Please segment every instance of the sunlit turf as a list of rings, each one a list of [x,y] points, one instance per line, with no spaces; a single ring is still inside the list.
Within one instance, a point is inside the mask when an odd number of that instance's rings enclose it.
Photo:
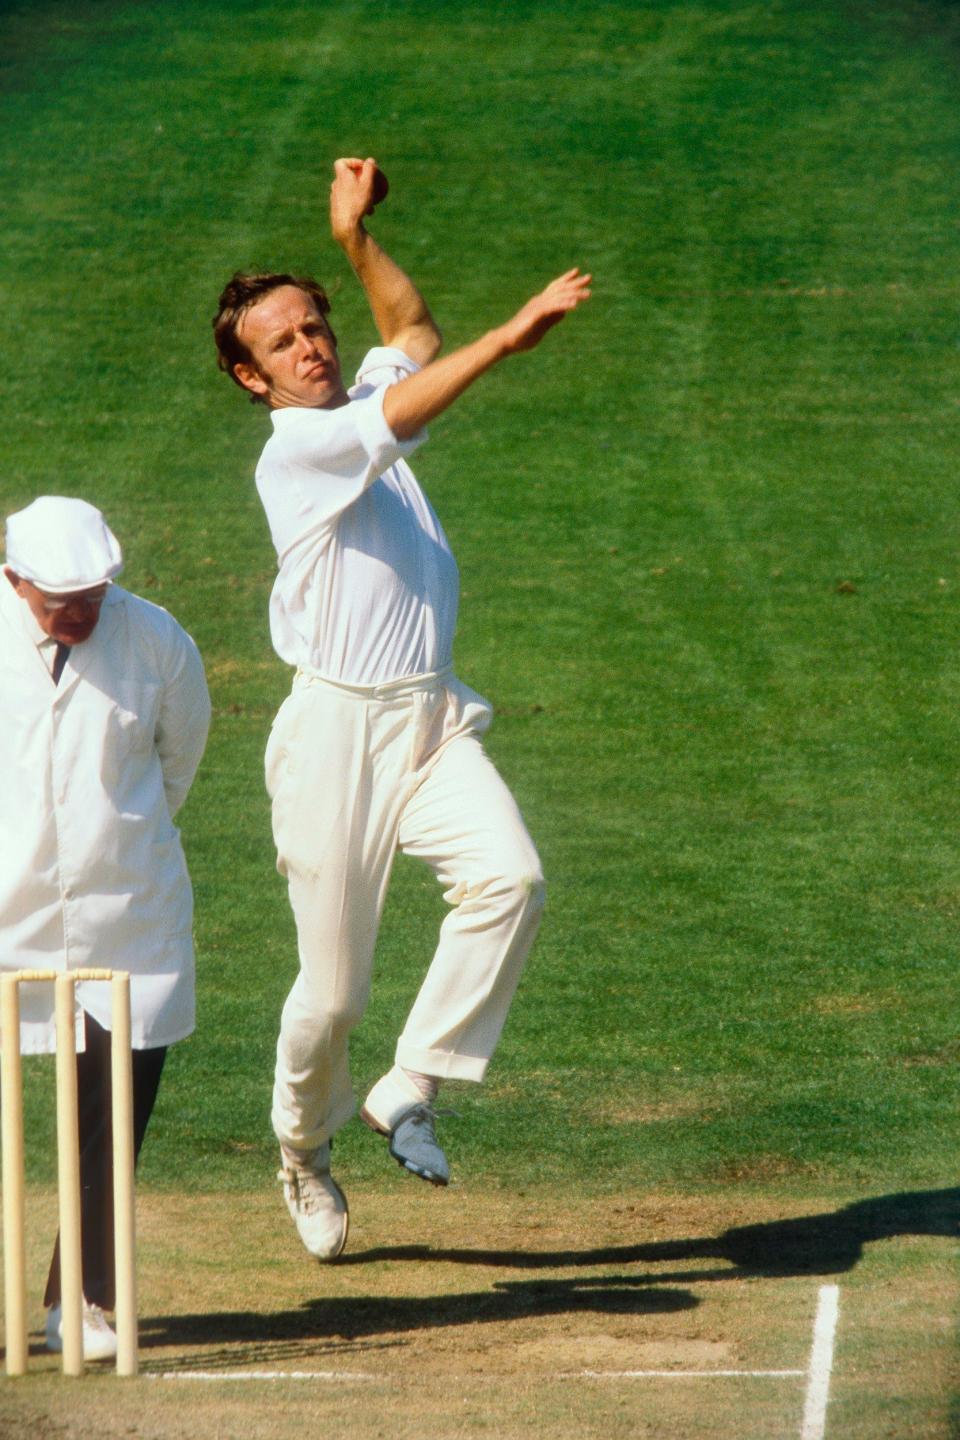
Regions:
[[[499,711],[489,748],[516,792],[542,851],[550,888],[547,919],[486,1090],[456,1092],[451,1150],[461,1171],[521,1183],[723,1185],[931,1186],[955,1179],[958,1096],[956,1035],[958,623],[957,513],[960,16],[944,3],[465,4],[76,3],[41,1],[0,10],[0,180],[7,214],[0,239],[7,415],[0,493],[8,511],[42,490],[82,494],[105,508],[128,551],[126,583],[175,611],[202,645],[216,706],[210,750],[182,822],[196,893],[201,1016],[195,1038],[175,1048],[142,1168],[145,1183],[244,1187],[270,1179],[269,1090],[278,1013],[296,964],[292,925],[274,865],[260,755],[288,677],[270,650],[265,614],[274,561],[250,478],[266,422],[214,368],[208,321],[226,275],[253,263],[316,269],[337,288],[334,317],[350,365],[374,337],[361,296],[325,232],[329,163],[338,153],[376,153],[393,183],[376,232],[422,284],[451,345],[473,336],[570,263],[595,272],[595,299],[537,351],[488,377],[435,427],[416,464],[454,542],[464,583],[457,666]],[[380,1073],[429,956],[442,905],[424,872],[401,863],[385,920],[373,1004],[353,1047],[359,1086]],[[368,1179],[384,1164],[381,1145],[355,1125],[337,1139],[345,1173]],[[38,1102],[32,1165],[47,1174],[50,1118]]]

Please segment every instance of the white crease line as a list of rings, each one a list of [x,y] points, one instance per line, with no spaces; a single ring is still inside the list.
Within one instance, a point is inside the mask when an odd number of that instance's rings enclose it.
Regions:
[[[324,1371],[301,1372],[297,1371],[224,1371],[220,1372],[186,1371],[147,1373],[146,1379],[173,1381],[264,1381],[268,1382],[288,1380],[305,1381],[367,1381],[377,1378],[369,1373]],[[623,1379],[648,1378],[685,1379],[734,1378],[806,1378],[807,1370],[785,1369],[781,1370],[715,1370],[693,1371],[662,1370],[594,1371],[582,1371],[559,1378]]]
[[[309,1380],[332,1381],[366,1381],[375,1379],[373,1375],[358,1372],[320,1371],[305,1372],[297,1371],[224,1371],[220,1372],[188,1371],[177,1371],[147,1374],[142,1378],[172,1381],[203,1381],[208,1382],[231,1381],[265,1381],[269,1382],[289,1380],[304,1381]]]
[[[800,1440],[824,1440],[826,1415],[833,1362],[834,1342],[838,1318],[839,1287],[835,1285],[827,1285],[820,1288],[808,1373],[809,1377]]]
[[[804,1377],[809,1373],[805,1370],[792,1369],[772,1370],[722,1370],[716,1369],[695,1371],[667,1370],[582,1371],[570,1378],[616,1379],[639,1378],[694,1379],[725,1378],[793,1378]]]
[[[558,1378],[603,1379],[676,1379],[761,1378],[781,1379],[806,1377],[808,1381],[800,1440],[824,1440],[826,1412],[833,1361],[834,1342],[837,1323],[839,1289],[835,1284],[820,1288],[808,1369],[752,1370],[640,1370],[567,1372]],[[175,1371],[149,1374],[143,1378],[172,1381],[224,1382],[229,1381],[308,1381],[349,1382],[374,1380],[375,1376],[362,1372],[330,1371],[225,1371],[221,1372]]]

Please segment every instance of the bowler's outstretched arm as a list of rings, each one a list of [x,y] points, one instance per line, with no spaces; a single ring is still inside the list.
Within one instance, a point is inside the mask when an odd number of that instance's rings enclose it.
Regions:
[[[490,368],[509,356],[535,347],[547,332],[567,314],[590,296],[591,277],[573,268],[557,278],[531,299],[506,323],[488,332],[477,340],[428,365],[416,374],[393,385],[384,394],[383,415],[397,439],[408,439],[450,405],[477,379]]]

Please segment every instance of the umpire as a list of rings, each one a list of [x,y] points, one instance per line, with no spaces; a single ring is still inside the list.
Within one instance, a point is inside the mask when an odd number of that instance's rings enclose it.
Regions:
[[[195,1025],[191,889],[174,816],[188,793],[206,742],[210,708],[202,662],[192,639],[167,612],[113,583],[122,566],[121,548],[98,509],[80,499],[45,495],[6,519],[6,583],[0,580],[0,690],[5,714],[0,743],[0,969],[123,968],[131,973],[135,1148],[139,1152],[156,1096],[168,1045],[189,1035]],[[78,1079],[82,1199],[81,1208],[85,1359],[109,1358],[116,1353],[116,1337],[104,1313],[114,1307],[110,1086],[109,985],[86,982],[77,985]],[[27,1054],[55,1050],[51,986],[26,986],[23,994],[21,1050]],[[47,1283],[47,1347],[62,1349],[58,1246]]]

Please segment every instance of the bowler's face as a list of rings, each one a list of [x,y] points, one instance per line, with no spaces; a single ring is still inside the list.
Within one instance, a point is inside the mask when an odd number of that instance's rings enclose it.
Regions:
[[[98,623],[101,607],[107,588],[105,584],[66,595],[48,594],[6,567],[5,573],[16,592],[27,605],[43,631],[57,641],[70,646],[81,644],[89,638]]]
[[[238,326],[238,336],[253,357],[253,364],[237,364],[235,372],[242,385],[264,398],[270,407],[335,408],[347,402],[336,345],[326,320],[320,313],[312,296],[294,286],[282,286],[270,292],[244,314]]]

